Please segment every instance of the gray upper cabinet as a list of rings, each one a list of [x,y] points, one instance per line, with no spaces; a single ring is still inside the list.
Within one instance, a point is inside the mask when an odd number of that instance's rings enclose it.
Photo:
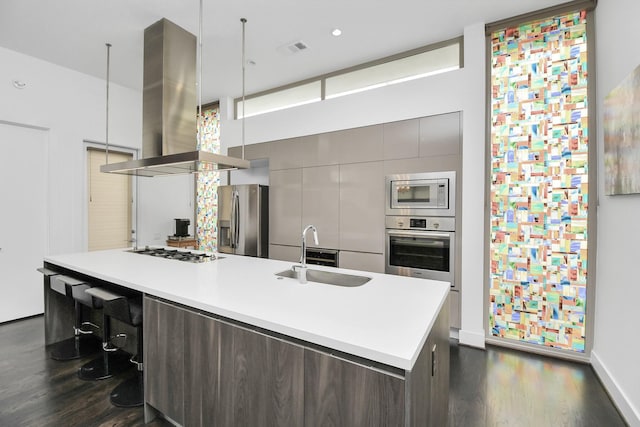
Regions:
[[[419,156],[419,129],[420,121],[417,119],[402,121],[383,124],[384,156],[384,160],[396,159],[415,158]]]
[[[274,143],[261,143],[255,144],[245,145],[245,159],[249,160],[262,159],[268,159],[271,155],[271,151],[274,147]],[[242,158],[242,146],[236,146],[228,148],[228,155],[233,157]]]
[[[460,153],[461,137],[461,113],[458,112],[444,114],[426,117],[420,119],[420,157],[429,157],[449,155],[457,155]]]
[[[380,160],[383,158],[383,146],[382,125],[376,125],[338,131],[316,135],[312,137],[304,137],[305,144],[302,167],[314,166],[332,165]]]
[[[299,168],[303,166],[303,156],[309,149],[309,144],[306,138],[293,138],[291,139],[282,140],[270,143],[268,151],[269,157],[269,166],[270,170],[279,170],[284,169]]]
[[[304,168],[302,174],[302,227],[311,224],[315,225],[318,231],[319,245],[315,245],[312,238],[307,238],[307,245],[328,248],[337,248],[339,244],[339,205],[340,201],[339,180],[339,166],[310,167]]]
[[[302,196],[302,168],[297,169],[273,170],[270,173],[269,210],[269,236],[270,244],[291,245],[300,245],[301,238]]]
[[[384,163],[385,171],[385,175],[394,174],[401,174],[416,173],[454,170],[459,172],[459,156],[449,156],[426,157],[407,159],[386,160]]]
[[[379,253],[383,253],[384,247],[384,170],[382,161],[375,162],[346,164],[340,165],[340,249],[345,250]]]

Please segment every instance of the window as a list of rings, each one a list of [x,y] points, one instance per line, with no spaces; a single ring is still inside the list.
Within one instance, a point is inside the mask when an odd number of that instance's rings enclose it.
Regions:
[[[459,69],[460,61],[460,45],[456,43],[447,46],[388,62],[326,78],[326,86],[325,99],[329,99],[389,85],[399,83]]]
[[[219,172],[211,171],[202,171],[195,175],[197,180],[196,187],[196,226],[195,224],[198,250],[213,251],[217,249],[217,189],[220,183],[220,179]],[[215,153],[220,153],[220,114],[219,105],[216,103],[203,106],[200,127],[201,136],[198,145],[198,149]]]
[[[462,55],[462,37],[396,55],[329,74],[245,97],[245,107],[244,116],[248,117],[347,95],[381,87],[426,77],[458,69],[463,66]],[[235,99],[237,119],[243,118],[242,99]]]
[[[589,121],[587,94],[587,13],[582,11],[508,27],[491,33],[491,91],[490,282],[489,323],[493,337],[582,353],[585,352],[587,287],[587,219],[590,188],[588,183]]]
[[[237,102],[237,117],[242,118],[244,113],[244,117],[248,117],[256,115],[294,107],[310,103],[320,101],[321,87],[321,81],[319,80],[313,82],[299,85],[286,89],[284,89],[247,99],[245,96],[245,110],[243,110],[243,103],[241,100]]]

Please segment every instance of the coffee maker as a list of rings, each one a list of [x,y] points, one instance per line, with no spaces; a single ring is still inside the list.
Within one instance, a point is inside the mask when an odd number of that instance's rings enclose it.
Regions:
[[[190,219],[187,219],[175,218],[175,232],[174,237],[188,237],[189,233],[188,228],[190,224]]]

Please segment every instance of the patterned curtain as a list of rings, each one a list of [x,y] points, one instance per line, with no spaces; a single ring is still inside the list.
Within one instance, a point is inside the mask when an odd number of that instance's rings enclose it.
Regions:
[[[588,140],[587,55],[586,12],[579,12],[529,23],[493,32],[491,44],[491,121],[490,307],[490,327],[492,336],[578,352],[585,352],[585,318],[587,274]]]

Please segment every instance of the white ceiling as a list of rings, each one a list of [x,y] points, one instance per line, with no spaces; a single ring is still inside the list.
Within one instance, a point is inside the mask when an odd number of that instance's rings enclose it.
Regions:
[[[246,56],[257,64],[246,68],[246,92],[251,93],[293,82],[462,35],[464,26],[480,22],[486,23],[566,2],[562,0],[399,0],[393,2],[378,0],[204,0],[203,27],[203,102],[207,102],[227,96],[236,97],[241,94],[241,17],[246,17]],[[142,89],[143,29],[164,17],[194,33],[198,33],[199,0],[0,0],[0,46],[101,78],[106,76],[106,42],[111,43],[111,81],[131,88]],[[299,40],[304,41],[310,48],[295,55],[284,55],[277,48]],[[342,36],[335,38],[330,33],[335,26],[343,30]]]

